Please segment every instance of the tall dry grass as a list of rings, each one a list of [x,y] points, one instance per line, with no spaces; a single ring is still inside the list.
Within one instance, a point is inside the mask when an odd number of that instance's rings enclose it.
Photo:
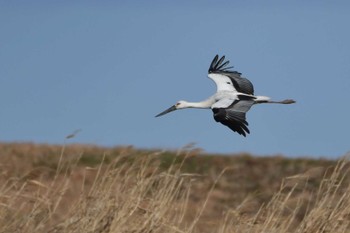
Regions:
[[[58,154],[57,164],[49,162],[50,166],[41,165],[19,175],[20,171],[12,173],[7,166],[2,166],[2,175],[0,186],[0,232],[131,232],[187,232],[269,232],[350,232],[350,195],[348,174],[349,164],[347,158],[340,159],[334,167],[312,168],[303,173],[281,178],[280,187],[273,196],[261,205],[257,205],[255,194],[247,193],[243,202],[233,207],[229,205],[221,210],[222,214],[218,217],[210,217],[210,211],[220,204],[215,202],[222,193],[218,191],[218,186],[231,185],[221,181],[223,176],[235,168],[230,167],[224,168],[219,173],[207,174],[187,173],[182,169],[193,154],[193,151],[184,151],[170,157],[166,168],[159,158],[163,153],[149,152],[139,156],[132,155],[133,151],[127,149],[119,151],[119,155],[114,157],[102,156],[97,166],[82,166],[78,163],[83,159],[83,153],[68,154],[64,147]],[[316,179],[321,175],[322,179]],[[198,195],[198,189],[202,192]]]
[[[303,174],[298,174],[294,176],[283,179],[280,190],[274,194],[270,201],[266,205],[262,205],[257,211],[254,217],[246,218],[239,217],[239,208],[227,212],[224,223],[220,229],[220,232],[267,232],[272,233],[276,232],[324,233],[328,232],[341,233],[350,232],[350,186],[346,178],[349,176],[349,164],[348,157],[341,158],[335,167],[329,167],[324,173],[319,186],[315,189],[308,190],[308,183],[312,181],[314,173],[319,173],[319,169],[311,169]]]

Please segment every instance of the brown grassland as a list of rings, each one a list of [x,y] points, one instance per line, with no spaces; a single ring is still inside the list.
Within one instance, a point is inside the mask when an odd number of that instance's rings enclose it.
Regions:
[[[141,233],[169,232],[173,233],[208,232],[226,233],[257,232],[275,233],[284,232],[350,232],[350,189],[349,164],[347,156],[337,161],[322,159],[271,157],[255,157],[248,154],[240,154],[229,156],[203,154],[199,149],[185,148],[178,151],[140,150],[129,147],[106,148],[88,145],[51,145],[24,143],[0,143],[0,232],[35,232],[63,233],[70,232],[105,233],[110,232]]]

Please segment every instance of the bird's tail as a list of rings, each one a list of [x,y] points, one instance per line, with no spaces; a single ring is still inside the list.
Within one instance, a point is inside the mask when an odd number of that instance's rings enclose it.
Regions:
[[[263,96],[256,96],[255,102],[258,103],[269,103],[286,104],[291,104],[296,103],[296,101],[292,99],[287,99],[280,101],[274,101],[269,98],[271,97]]]
[[[256,96],[255,102],[258,103],[266,103],[270,101],[270,97],[264,96]]]

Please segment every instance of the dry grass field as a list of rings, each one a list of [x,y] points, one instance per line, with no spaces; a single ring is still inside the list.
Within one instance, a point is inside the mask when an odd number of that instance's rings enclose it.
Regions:
[[[336,161],[321,159],[289,159],[281,156],[271,157],[256,157],[246,154],[227,156],[203,154],[200,150],[187,148],[176,151],[139,150],[129,147],[105,148],[87,145],[41,145],[26,143],[0,143],[0,232],[48,232],[52,233],[71,232],[103,233],[112,232],[139,233],[172,232],[176,233],[189,232],[222,232],[264,232],[269,233],[292,232],[350,232],[350,191],[349,163],[347,157]]]

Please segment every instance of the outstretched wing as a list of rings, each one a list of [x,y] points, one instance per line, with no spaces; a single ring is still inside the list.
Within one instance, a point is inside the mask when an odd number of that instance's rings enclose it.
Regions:
[[[216,83],[217,87],[217,91],[234,91],[252,95],[254,94],[254,89],[252,84],[247,78],[241,77],[241,73],[234,71],[230,70],[234,66],[228,66],[229,60],[225,61],[225,56],[221,56],[220,60],[218,55],[216,55],[210,65],[208,72],[208,77],[212,79]]]
[[[245,137],[246,135],[250,133],[249,129],[248,128],[248,123],[246,120],[246,112],[248,112],[251,107],[255,102],[253,98],[255,97],[239,96],[240,98],[239,100],[235,100],[229,107],[225,108],[214,108],[212,109],[214,116],[215,121],[222,123],[222,124],[227,126],[232,130],[236,132]]]

